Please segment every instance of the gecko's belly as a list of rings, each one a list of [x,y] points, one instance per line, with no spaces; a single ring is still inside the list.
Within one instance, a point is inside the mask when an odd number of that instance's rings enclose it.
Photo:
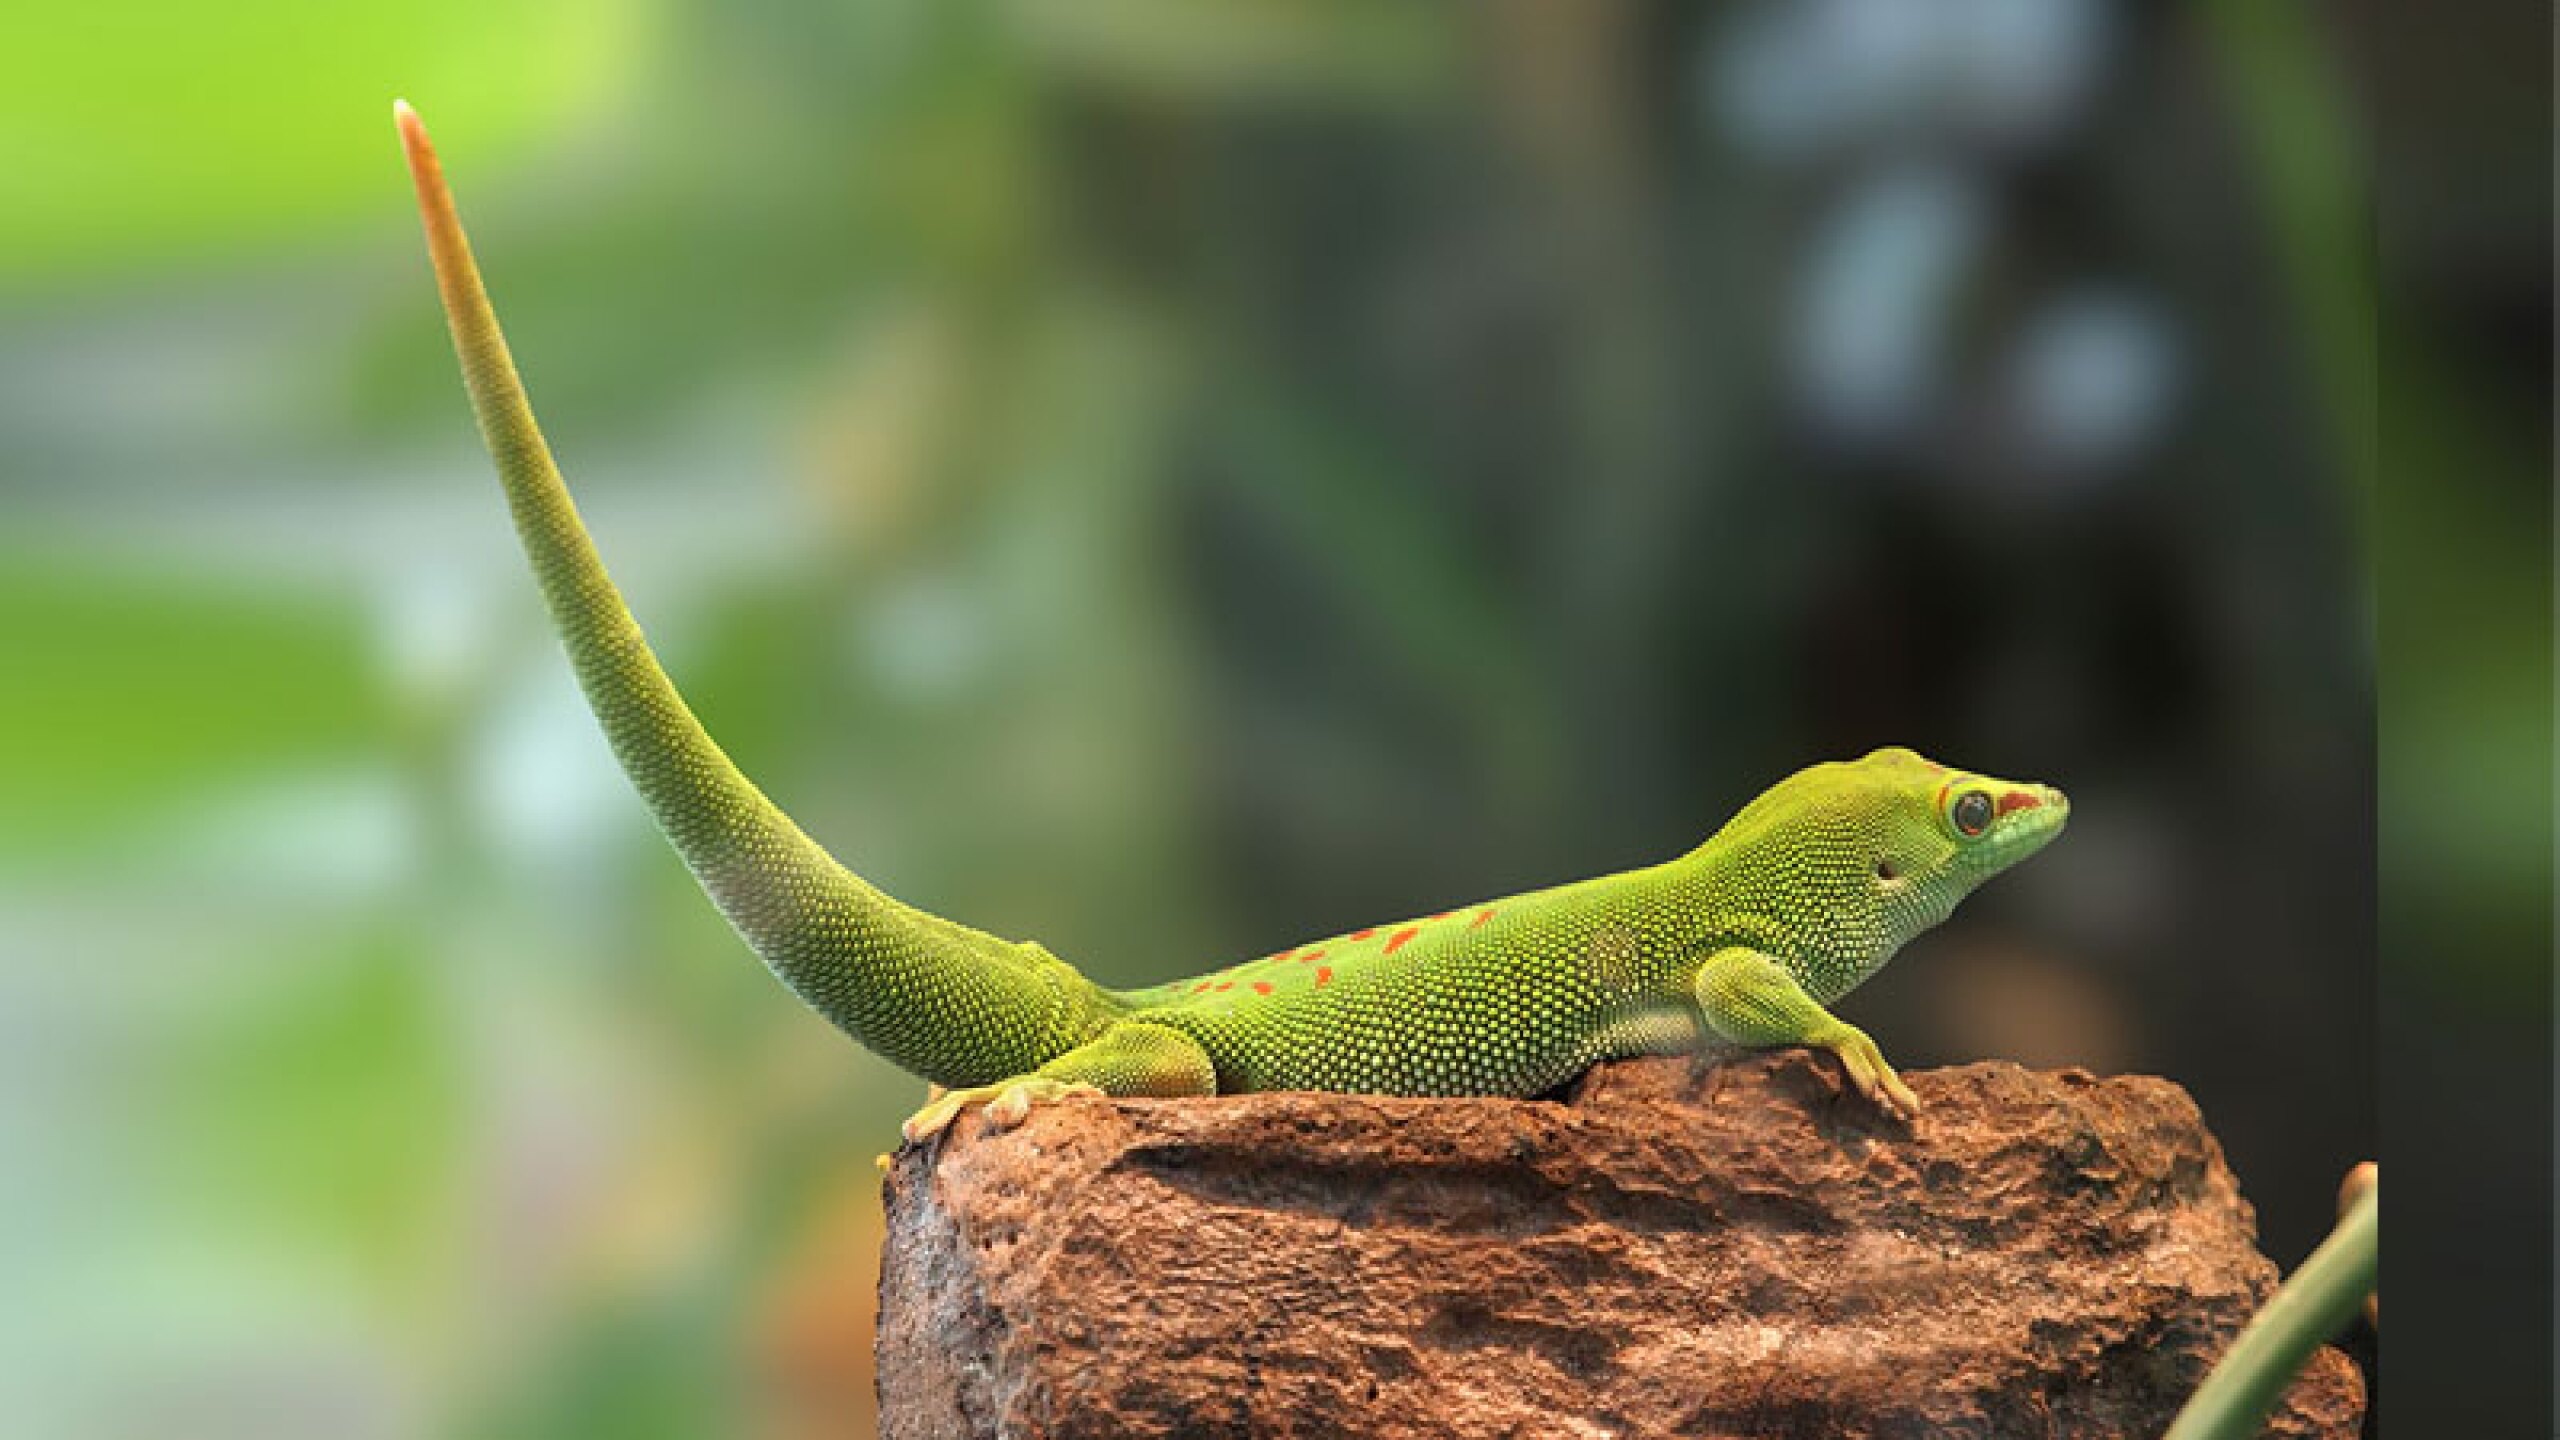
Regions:
[[[1429,1096],[1536,1094],[1563,1083],[1612,1051],[1608,997],[1574,986],[1512,991],[1498,1002],[1489,995],[1420,994],[1384,985],[1345,988],[1329,995],[1223,1009],[1207,1007],[1148,1017],[1195,1036],[1217,1064],[1220,1092],[1299,1090]]]

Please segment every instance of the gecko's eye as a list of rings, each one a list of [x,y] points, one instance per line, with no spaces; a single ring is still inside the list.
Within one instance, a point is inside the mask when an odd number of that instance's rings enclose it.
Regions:
[[[1993,817],[1993,804],[1988,794],[1978,789],[1964,794],[1954,802],[1950,813],[1957,830],[1969,837],[1978,837],[1987,829]]]
[[[1889,858],[1880,858],[1875,864],[1875,876],[1880,881],[1890,883],[1900,878],[1901,872],[1898,866]]]

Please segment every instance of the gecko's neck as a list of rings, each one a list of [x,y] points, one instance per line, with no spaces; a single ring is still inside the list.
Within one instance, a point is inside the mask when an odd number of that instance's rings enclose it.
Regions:
[[[1685,996],[1701,964],[1717,950],[1738,946],[1763,951],[1787,964],[1807,990],[1825,1003],[1844,995],[1884,966],[1897,948],[1881,905],[1862,906],[1855,896],[1789,913],[1774,902],[1796,890],[1771,882],[1770,857],[1730,843],[1720,834],[1677,858],[1625,876],[1626,885],[1612,908],[1636,933],[1647,960],[1648,982]]]
[[[1739,942],[1733,934],[1729,884],[1722,883],[1710,847],[1703,846],[1673,859],[1611,877],[1602,910],[1606,922],[1621,926],[1633,935],[1642,958],[1642,984],[1668,994],[1685,995],[1699,965],[1715,948]]]

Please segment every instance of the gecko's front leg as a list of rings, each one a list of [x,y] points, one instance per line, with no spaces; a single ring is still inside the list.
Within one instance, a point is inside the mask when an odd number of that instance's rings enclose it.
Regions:
[[[1774,958],[1752,949],[1732,948],[1716,952],[1703,965],[1694,984],[1694,994],[1707,1028],[1725,1040],[1753,1047],[1804,1045],[1831,1050],[1840,1058],[1853,1085],[1886,1111],[1908,1120],[1922,1108],[1919,1100],[1893,1070],[1867,1033],[1831,1014],[1812,998]]]

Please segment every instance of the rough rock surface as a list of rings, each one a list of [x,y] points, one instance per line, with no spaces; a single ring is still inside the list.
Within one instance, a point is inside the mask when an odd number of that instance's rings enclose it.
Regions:
[[[902,1151],[890,1173],[878,1351],[883,1433],[894,1440],[990,1436],[1877,1437],[2156,1436],[2277,1278],[2253,1244],[2254,1218],[2190,1097],[2171,1082],[1981,1064],[1906,1076],[1929,1108],[1906,1128],[1846,1092],[1831,1061],[1785,1050],[1700,1069],[1680,1059],[1629,1061],[1595,1070],[1564,1101],[1441,1100],[1280,1093],[1189,1101],[1076,1101],[1042,1108],[1011,1133],[969,1115],[938,1146]],[[2355,1436],[2364,1400],[2353,1365],[2324,1349],[2268,1427],[2274,1436]]]

